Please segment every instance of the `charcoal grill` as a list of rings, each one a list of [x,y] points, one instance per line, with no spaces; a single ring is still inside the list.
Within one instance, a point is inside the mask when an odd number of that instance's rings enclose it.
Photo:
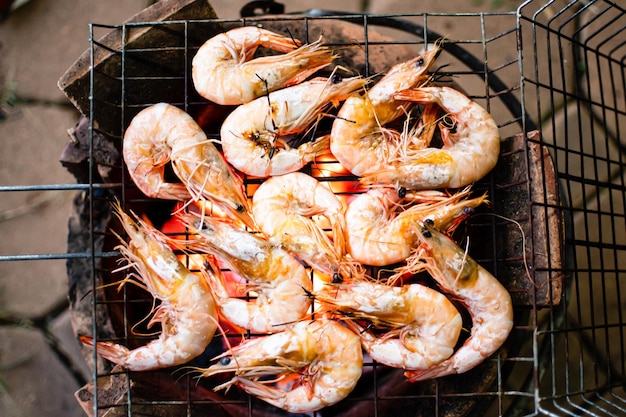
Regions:
[[[85,117],[75,129],[75,141],[64,150],[62,162],[77,176],[79,190],[70,222],[67,257],[74,331],[131,346],[147,343],[137,326],[152,304],[143,293],[127,286],[119,293],[101,286],[116,279],[115,222],[111,220],[111,201],[117,200],[161,226],[172,211],[172,203],[147,199],[128,180],[120,155],[123,132],[134,115],[144,107],[163,100],[181,107],[202,122],[209,135],[216,138],[223,111],[195,94],[190,75],[190,61],[200,44],[212,35],[235,26],[257,24],[308,41],[324,32],[328,42],[342,52],[342,64],[369,77],[442,38],[444,18],[469,28],[462,39],[447,38],[439,62],[446,65],[440,73],[493,113],[504,139],[499,166],[475,187],[478,192],[488,191],[493,204],[470,219],[464,230],[470,237],[472,256],[499,278],[511,293],[515,304],[515,326],[508,341],[498,353],[467,374],[414,384],[405,383],[400,372],[369,362],[354,393],[339,404],[314,414],[320,416],[385,415],[420,416],[492,415],[624,415],[626,408],[624,385],[626,349],[624,288],[626,276],[625,152],[626,102],[624,96],[626,73],[626,9],[611,1],[527,1],[514,12],[467,14],[420,13],[395,15],[365,15],[313,10],[291,15],[247,15],[238,20],[217,19],[205,1],[162,1],[127,23],[115,26],[90,25],[90,49],[61,79],[60,86]],[[93,381],[76,394],[91,415],[231,415],[272,416],[285,414],[239,392],[213,393],[211,381],[199,381],[181,370],[133,373],[112,367],[89,349],[84,353],[93,370]],[[213,352],[209,352],[192,363],[202,367]],[[258,181],[246,180],[249,193]]]

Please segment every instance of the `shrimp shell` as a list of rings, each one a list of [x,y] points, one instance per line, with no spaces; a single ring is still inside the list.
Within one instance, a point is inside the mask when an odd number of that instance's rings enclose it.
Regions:
[[[231,165],[240,171],[251,176],[264,177],[280,175],[299,170],[329,147],[329,137],[322,137],[293,147],[286,141],[287,137],[303,133],[321,118],[323,111],[345,99],[355,91],[363,87],[367,80],[360,77],[342,78],[335,76],[328,78],[319,77],[309,81],[273,92],[266,97],[261,97],[238,107],[225,119],[220,131],[222,147],[225,157]]]
[[[139,285],[144,287],[161,303],[149,324],[161,323],[162,330],[158,338],[141,347],[131,350],[124,346],[110,342],[99,342],[95,343],[99,355],[129,370],[142,371],[157,369],[183,364],[203,353],[211,340],[217,328],[217,312],[215,302],[204,280],[191,272],[183,265],[165,242],[166,238],[158,230],[138,219],[134,220],[117,206],[117,215],[131,240],[118,247],[122,254],[137,273],[132,275],[128,281],[137,280]],[[80,336],[81,343],[94,346],[92,337]]]
[[[399,272],[426,269],[444,290],[451,294],[467,307],[473,322],[470,336],[458,350],[447,360],[424,371],[409,371],[405,373],[410,382],[414,382],[447,375],[464,373],[478,365],[498,350],[506,340],[513,326],[513,309],[511,296],[498,280],[474,260],[453,241],[447,236],[425,223],[425,228],[420,234],[421,245],[419,249]]]
[[[256,98],[286,86],[300,83],[318,70],[330,64],[337,57],[331,50],[323,46],[321,38],[317,41],[300,47],[300,41],[255,26],[247,26],[233,29],[207,40],[198,50],[192,61],[192,78],[196,89],[200,95],[218,104],[227,105],[235,105],[249,102]],[[259,45],[285,54],[261,57],[252,59]]]
[[[412,284],[398,287],[366,281],[359,281],[354,283],[327,285],[315,293],[315,300],[340,311],[340,315],[347,316],[347,322],[361,338],[362,345],[372,359],[380,363],[397,368],[416,370],[425,370],[448,358],[453,354],[462,326],[462,317],[452,303],[442,294],[424,285]],[[365,320],[388,330],[381,337],[352,320]]]
[[[179,200],[196,199],[207,199],[251,228],[255,227],[250,211],[242,180],[228,165],[221,154],[190,115],[175,106],[165,103],[159,103],[142,110],[133,118],[124,135],[123,154],[130,176],[141,191],[149,197]],[[164,165],[171,160],[174,171],[184,184],[164,183]]]
[[[455,227],[476,207],[486,201],[486,196],[468,199],[470,188],[462,190],[452,195],[434,192],[409,193],[404,198],[400,198],[396,189],[376,187],[352,200],[346,211],[346,233],[347,251],[354,260],[368,265],[379,266],[391,265],[405,260],[419,243],[418,230],[422,227],[420,222],[429,219],[439,228]],[[412,200],[419,203],[413,205]]]
[[[213,267],[208,279],[211,290],[217,302],[221,315],[231,323],[257,333],[279,332],[286,324],[300,320],[308,313],[311,303],[309,294],[312,290],[312,283],[309,274],[302,264],[287,251],[272,244],[264,238],[237,227],[226,221],[209,216],[202,217],[192,214],[180,214],[184,223],[197,238],[182,242],[184,248],[211,254],[223,262],[233,271],[248,281],[247,290],[257,292],[257,297],[249,301],[229,296],[223,276],[217,267]]]
[[[441,149],[433,148],[420,149],[409,153],[402,159],[391,163],[377,171],[367,173],[362,180],[365,184],[383,183],[410,189],[458,188],[468,185],[481,179],[494,168],[498,160],[500,151],[500,134],[496,122],[486,110],[460,92],[450,87],[422,87],[399,92],[393,96],[397,99],[408,100],[426,104],[436,103],[447,113],[447,117],[453,121],[456,133],[452,133],[441,122],[439,126],[444,144]]]
[[[234,378],[214,389],[218,390],[234,385],[270,404],[292,413],[304,413],[313,412],[341,401],[354,389],[362,373],[363,358],[361,346],[358,336],[334,320],[318,319],[313,321],[303,321],[290,326],[282,332],[249,340],[233,348],[216,358],[221,360],[203,371],[201,376],[206,377],[222,373],[235,372]],[[285,381],[287,386],[283,388],[270,385],[275,381]]]

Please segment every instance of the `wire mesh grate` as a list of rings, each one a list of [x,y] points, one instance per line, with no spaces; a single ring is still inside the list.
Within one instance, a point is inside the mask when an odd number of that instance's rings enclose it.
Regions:
[[[504,283],[516,303],[515,326],[503,349],[467,375],[414,384],[404,382],[401,373],[369,361],[364,365],[364,377],[353,394],[336,407],[323,410],[314,415],[572,415],[622,415],[626,408],[623,384],[625,369],[624,303],[626,232],[623,134],[626,124],[624,29],[626,22],[625,9],[611,1],[526,2],[516,12],[468,14],[421,13],[392,15],[360,15],[314,10],[299,15],[259,16],[230,20],[196,18],[170,21],[132,22],[117,26],[91,25],[90,71],[81,88],[90,95],[69,94],[89,119],[82,127],[87,134],[85,163],[75,170],[79,184],[66,185],[87,197],[75,199],[76,228],[71,226],[68,253],[2,257],[3,262],[65,256],[71,281],[79,282],[72,306],[87,317],[75,332],[136,347],[151,339],[140,323],[153,304],[141,291],[125,286],[121,292],[103,290],[100,285],[121,279],[111,272],[118,266],[110,203],[118,199],[124,207],[143,213],[159,226],[165,223],[174,205],[145,198],[127,177],[120,156],[123,133],[133,116],[147,106],[164,100],[185,110],[204,126],[210,138],[219,139],[219,122],[225,113],[196,95],[190,76],[192,56],[205,39],[230,27],[253,24],[288,32],[306,42],[327,33],[330,45],[343,53],[347,66],[369,77],[440,39],[450,19],[465,27],[462,38],[447,38],[439,72],[492,113],[505,139],[498,169],[476,185],[476,192],[488,191],[493,205],[467,223],[467,233],[480,245],[469,252]],[[127,372],[113,368],[94,353],[88,355],[97,383],[91,390],[94,413],[112,415],[283,415],[240,393],[213,393],[211,381],[199,381],[183,371]],[[324,164],[307,169],[324,181],[351,181],[351,177],[323,177]],[[246,179],[247,192],[251,196],[260,180]],[[330,36],[337,26],[349,31],[350,37]],[[205,367],[213,351],[191,363]],[[559,182],[550,183],[552,166]],[[14,192],[14,187],[0,187],[0,192]],[[492,215],[511,217],[517,225]]]
[[[566,235],[565,247],[569,251],[564,271],[569,284],[561,303],[538,328],[537,340],[549,350],[538,392],[539,406],[547,412],[562,415],[619,415],[624,413],[624,325],[623,318],[624,304],[621,292],[624,282],[624,200],[624,144],[620,132],[624,127],[624,57],[626,50],[623,40],[617,40],[624,32],[625,16],[623,7],[611,2],[578,2],[554,13],[549,4],[540,7],[531,3],[521,9],[520,25],[522,37],[526,42],[520,54],[524,62],[524,104],[535,120],[545,120],[542,126],[544,146],[548,147],[558,170],[564,203],[564,219],[571,233]]]

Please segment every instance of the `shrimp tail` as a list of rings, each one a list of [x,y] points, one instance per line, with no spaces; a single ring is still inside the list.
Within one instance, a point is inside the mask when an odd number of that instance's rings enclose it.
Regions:
[[[97,347],[98,354],[108,360],[116,364],[124,364],[130,352],[130,350],[125,346],[110,342],[100,342],[94,343],[94,339],[91,337],[82,335],[78,337],[80,341],[83,345],[91,347]]]
[[[299,147],[303,156],[304,161],[308,163],[312,161],[316,158],[330,149],[330,135],[325,135],[320,137],[319,137],[312,141],[304,144]]]
[[[435,95],[428,91],[423,89],[410,88],[403,90],[397,92],[393,95],[394,99],[398,100],[409,101],[424,104],[439,102]]]
[[[431,368],[423,370],[412,370],[404,372],[404,376],[406,377],[407,382],[414,383],[415,382],[428,380],[439,377],[442,372],[440,367],[435,366]]]

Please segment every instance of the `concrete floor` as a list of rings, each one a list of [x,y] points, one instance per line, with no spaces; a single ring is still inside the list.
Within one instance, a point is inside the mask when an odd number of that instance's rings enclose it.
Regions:
[[[67,221],[75,191],[36,189],[49,184],[75,184],[75,179],[59,163],[60,153],[68,139],[67,129],[75,125],[80,116],[57,87],[57,80],[88,46],[88,23],[119,24],[151,3],[146,0],[30,0],[9,15],[0,25],[0,233],[0,257],[4,258],[0,264],[0,416],[84,416],[73,393],[91,379],[91,372],[84,362],[69,320],[65,263],[62,254],[66,251]],[[461,13],[513,11],[521,2],[511,0],[489,1],[444,1],[424,0],[407,10],[407,2],[400,0],[345,0],[340,4],[330,0],[318,0],[313,4],[317,8],[357,12],[388,13],[424,12]],[[604,193],[591,198],[593,204],[608,204],[620,220],[608,228],[618,233],[612,244],[622,248],[625,243],[620,234],[624,221],[623,196]],[[624,313],[626,296],[619,298],[619,288],[626,288],[623,258],[615,261],[615,284],[618,297],[608,297],[611,311]],[[212,0],[211,4],[220,18],[238,18],[240,9],[247,1]],[[590,288],[578,284],[574,291],[584,298],[573,307],[577,314],[589,307],[599,316],[609,308],[592,299],[590,303],[583,301]],[[475,29],[455,24],[458,20],[440,24],[447,36],[463,40],[463,32]],[[588,217],[587,211],[578,211],[574,220],[586,230],[598,228],[597,221]],[[286,1],[286,12],[306,10],[312,7],[310,0]],[[517,51],[502,50],[500,56],[489,56],[490,62],[507,62]],[[558,124],[574,123],[572,118],[563,118],[571,108],[563,106]],[[612,361],[624,371],[624,347]],[[608,321],[623,331],[625,325],[621,318]],[[583,196],[576,191],[570,198],[579,200],[575,204],[585,205]],[[489,20],[485,31],[498,34],[498,27],[489,27]],[[46,259],[28,259],[37,254],[47,254]],[[577,316],[589,326],[585,311]],[[518,81],[513,78],[506,83],[513,86]],[[625,100],[623,88],[617,98]],[[617,118],[624,132],[624,120]],[[558,140],[546,136],[548,142]],[[620,248],[615,255],[624,254]]]

